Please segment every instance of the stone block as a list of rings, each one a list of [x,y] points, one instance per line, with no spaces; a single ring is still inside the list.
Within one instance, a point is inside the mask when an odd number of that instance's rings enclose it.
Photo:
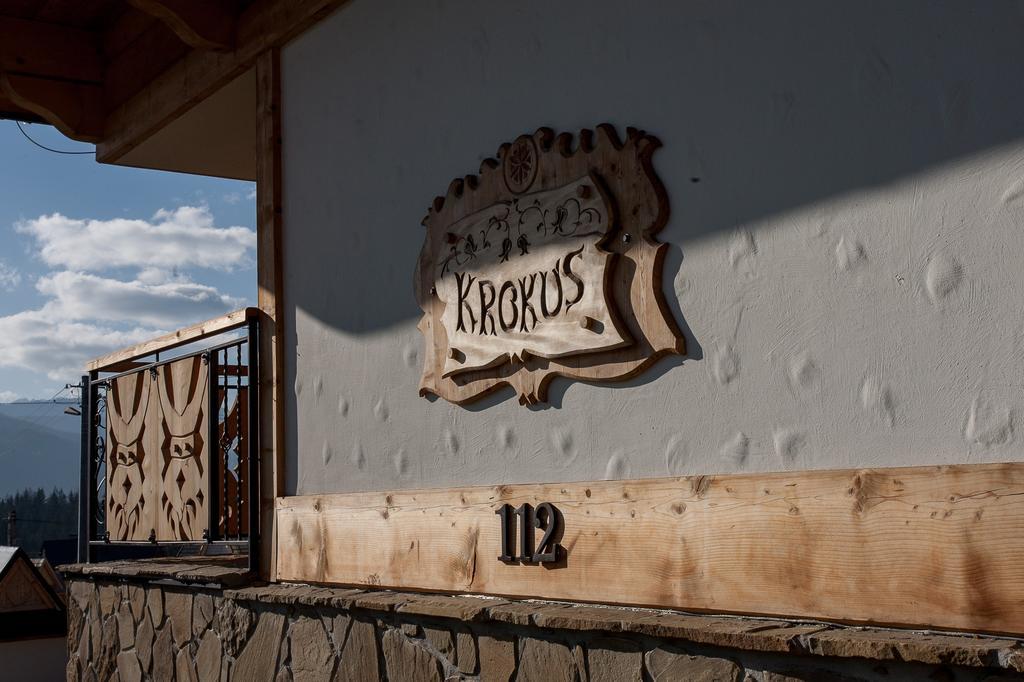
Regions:
[[[116,613],[116,620],[119,640],[121,649],[126,650],[131,648],[135,645],[136,625],[133,618],[130,606],[127,602],[123,602]]]
[[[178,652],[175,663],[175,668],[176,682],[198,682],[196,674],[194,661],[187,648],[183,648]]]
[[[365,680],[376,680],[380,678],[376,632],[373,622],[353,618],[347,628],[347,634],[341,641],[342,648],[340,661],[337,666],[333,680],[337,682],[361,682]],[[336,619],[335,626],[340,625]]]
[[[92,653],[92,649],[91,645],[92,639],[90,626],[93,621],[84,624],[77,644],[76,655],[81,662],[82,666],[86,666],[91,659]]]
[[[146,597],[147,606],[152,622],[153,627],[158,629],[162,626],[164,617],[164,607],[163,590],[158,587],[150,587],[147,591],[147,599]]]
[[[96,590],[95,585],[92,581],[83,579],[71,579],[68,589],[68,593],[71,600],[73,600],[82,611],[87,611],[91,599],[94,595]]]
[[[472,633],[468,630],[464,629],[460,629],[457,633],[457,662],[459,670],[463,673],[468,674],[475,674],[477,667],[477,645]]]
[[[329,619],[330,624],[329,627],[336,654],[339,655],[343,649],[347,638],[352,621],[351,615],[343,614],[338,614]],[[328,620],[326,616],[324,620]]]
[[[152,679],[157,680],[173,680],[175,663],[174,659],[173,638],[168,624],[158,631],[152,650]]]
[[[276,673],[278,656],[285,625],[285,618],[282,613],[273,611],[263,611],[259,614],[255,630],[237,658],[233,672],[233,679],[249,682],[272,682]]]
[[[601,638],[590,643],[587,648],[587,661],[590,678],[590,682],[626,682],[633,681],[640,682],[643,677],[643,654],[638,644],[629,640],[612,638]]]
[[[649,675],[654,682],[737,682],[743,678],[743,669],[733,661],[724,658],[690,655],[667,646],[649,651],[646,656],[646,664]]]
[[[410,595],[390,592],[369,592],[356,595],[353,599],[353,605],[358,608],[369,610],[389,612],[394,610],[399,606],[403,604],[409,599]]]
[[[524,638],[521,642],[520,657],[518,671],[516,678],[517,682],[574,682],[577,678],[577,666],[572,650],[564,643],[532,638]]]
[[[329,638],[319,618],[300,617],[291,627],[288,637],[291,655],[291,666],[292,676],[295,682],[328,682],[331,674],[334,655]]]
[[[444,678],[443,670],[438,660],[425,648],[418,645],[397,629],[387,629],[382,638],[382,646],[388,679],[406,682],[442,682]]]
[[[117,629],[116,618],[108,617],[104,620],[101,630],[101,636],[100,647],[93,647],[93,667],[99,679],[108,679],[113,673],[116,668],[116,657],[120,650]]]
[[[135,648],[144,674],[149,674],[150,666],[152,660],[155,635],[148,612],[144,610],[135,637]]]
[[[446,659],[453,663],[456,659],[456,655],[455,640],[450,631],[444,629],[432,628],[424,628],[426,640]],[[403,625],[403,632],[405,631]]]
[[[236,656],[248,639],[256,621],[255,612],[248,608],[248,604],[242,605],[230,600],[226,600],[216,616],[217,622],[217,628],[221,638],[225,654],[229,656]]]
[[[511,636],[491,635],[481,635],[477,639],[479,662],[480,678],[481,682],[509,682],[516,669],[515,641]]]
[[[111,584],[101,584],[98,588],[99,601],[101,614],[105,617],[113,614],[120,600],[120,591],[117,585]]]
[[[486,614],[487,608],[495,605],[496,600],[465,596],[434,596],[428,595],[406,594],[404,602],[394,609],[400,613],[421,615],[444,618],[450,618],[466,622],[476,620]]]
[[[837,628],[811,634],[804,638],[808,651],[821,656],[856,657],[883,660],[898,660],[931,664],[948,664],[973,667],[998,666],[1002,653],[1010,650],[1017,645],[1013,640],[993,638],[974,639],[955,635],[936,635],[875,629],[856,630],[848,628]]]
[[[134,652],[128,651],[124,651],[117,656],[117,671],[120,682],[141,682],[142,678],[142,672],[139,661]]]
[[[218,679],[221,670],[222,652],[222,645],[216,633],[212,630],[208,630],[203,636],[200,642],[196,658],[196,668],[198,679],[202,682]]]
[[[146,591],[144,587],[137,585],[127,585],[128,599],[133,617],[137,623],[140,620],[145,610],[146,602]]]
[[[214,616],[214,605],[212,595],[200,592],[195,594],[193,599],[192,620],[192,635],[197,638],[209,627],[213,620]]]
[[[189,641],[192,635],[191,626],[193,593],[185,590],[167,590],[164,594],[164,607],[166,616],[170,623],[172,635],[177,646],[181,647]]]
[[[68,629],[67,638],[69,655],[73,653],[76,646],[78,646],[82,633],[86,626],[86,619],[84,611],[80,608],[77,601],[69,598],[67,601],[67,615]]]
[[[532,616],[537,611],[537,607],[533,604],[515,603],[503,603],[499,602],[498,604],[487,608],[487,614],[490,619],[515,625],[526,626],[532,625]]]

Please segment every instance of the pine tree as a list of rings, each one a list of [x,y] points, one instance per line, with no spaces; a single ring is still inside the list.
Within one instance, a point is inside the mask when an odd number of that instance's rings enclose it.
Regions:
[[[67,492],[54,488],[48,496],[43,489],[28,489],[0,498],[0,545],[8,542],[6,521],[11,510],[16,512],[16,520],[17,543],[25,552],[34,557],[40,555],[43,541],[66,538],[77,533],[78,517],[78,495],[77,491]]]

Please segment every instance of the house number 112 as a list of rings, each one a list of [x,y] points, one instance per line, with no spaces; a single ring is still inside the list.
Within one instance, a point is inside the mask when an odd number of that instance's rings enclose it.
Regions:
[[[528,502],[515,509],[509,504],[504,504],[494,512],[500,517],[501,531],[501,554],[498,559],[504,562],[521,561],[525,563],[554,563],[559,560],[560,548],[558,542],[562,529],[562,515],[550,502],[540,503],[535,509]],[[545,531],[538,546],[534,547],[533,528]],[[518,527],[519,551],[518,557],[512,553],[515,545],[516,527]]]

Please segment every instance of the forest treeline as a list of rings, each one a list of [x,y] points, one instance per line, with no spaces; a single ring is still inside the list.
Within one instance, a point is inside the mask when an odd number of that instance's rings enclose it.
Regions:
[[[15,494],[0,497],[0,544],[8,544],[8,518],[11,510],[16,511],[16,544],[31,556],[38,556],[44,540],[67,538],[77,533],[78,505],[78,493],[55,489],[48,494],[41,488],[24,490]]]

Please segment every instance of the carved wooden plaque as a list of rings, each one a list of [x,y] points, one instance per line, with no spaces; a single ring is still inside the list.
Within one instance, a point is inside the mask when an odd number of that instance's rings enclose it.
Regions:
[[[650,164],[658,139],[630,127],[624,143],[610,124],[581,132],[574,148],[572,136],[544,128],[499,147],[497,159],[485,159],[478,175],[452,181],[446,196],[435,199],[423,223],[427,230],[416,273],[416,296],[424,314],[419,326],[427,342],[420,395],[436,395],[455,403],[467,403],[508,384],[516,388],[521,405],[546,401],[547,385],[555,375],[594,382],[631,378],[664,354],[685,352],[683,338],[663,298],[661,272],[666,246],[654,238],[668,218],[667,197]]]

